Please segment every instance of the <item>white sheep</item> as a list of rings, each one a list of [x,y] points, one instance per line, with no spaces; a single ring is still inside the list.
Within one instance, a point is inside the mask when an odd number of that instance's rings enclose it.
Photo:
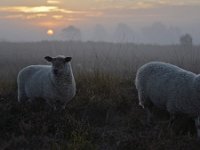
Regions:
[[[152,118],[151,110],[154,106],[160,109],[167,110],[171,116],[178,114],[186,114],[194,118],[197,129],[197,134],[200,138],[200,118],[199,120],[200,112],[200,75],[198,75],[180,68],[171,64],[159,62],[151,62],[146,64],[139,68],[137,72],[135,81],[136,87],[138,91],[139,104],[147,111],[147,121],[150,122]]]
[[[45,58],[49,63],[50,61],[52,65],[32,65],[22,69],[19,73],[18,76],[17,80],[18,88],[18,102],[23,101],[28,99],[32,101],[33,100],[37,98],[41,98],[45,99],[47,103],[55,109],[58,108],[62,107],[64,109],[67,103],[75,96],[76,90],[76,86],[70,62],[72,58],[70,57],[58,56],[53,58],[49,56],[46,56]]]

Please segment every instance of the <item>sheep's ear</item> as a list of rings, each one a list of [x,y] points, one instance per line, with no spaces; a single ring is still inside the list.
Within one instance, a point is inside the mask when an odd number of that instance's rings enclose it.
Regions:
[[[65,62],[70,62],[72,59],[72,57],[66,57],[65,60]]]
[[[43,57],[49,62],[52,62],[53,58],[49,56],[45,56],[47,57]]]

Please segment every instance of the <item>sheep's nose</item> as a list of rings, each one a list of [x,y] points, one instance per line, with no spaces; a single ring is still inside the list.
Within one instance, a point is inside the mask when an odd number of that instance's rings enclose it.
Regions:
[[[56,76],[58,73],[58,69],[53,69],[53,72]]]

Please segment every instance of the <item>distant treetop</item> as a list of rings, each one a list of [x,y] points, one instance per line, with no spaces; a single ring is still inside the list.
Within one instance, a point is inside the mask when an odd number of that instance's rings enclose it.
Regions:
[[[67,27],[62,30],[62,34],[65,39],[65,40],[70,41],[81,41],[82,37],[82,35],[80,29],[79,29],[76,27],[71,25]]]
[[[185,47],[192,46],[193,44],[193,40],[190,34],[186,34],[180,37],[180,44]]]

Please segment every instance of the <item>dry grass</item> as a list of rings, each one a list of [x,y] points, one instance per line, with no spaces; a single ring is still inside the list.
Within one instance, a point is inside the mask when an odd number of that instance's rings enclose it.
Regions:
[[[183,52],[176,56],[173,52],[178,53],[178,46],[151,46],[139,45],[141,46],[131,45],[116,45],[105,43],[47,43],[26,43],[22,44],[4,43],[0,44],[2,51],[2,58],[0,62],[1,69],[0,80],[0,129],[0,147],[5,150],[16,149],[27,149],[78,150],[130,150],[134,149],[141,150],[172,150],[178,149],[185,150],[198,150],[200,145],[193,134],[189,134],[188,129],[177,121],[170,127],[166,121],[158,122],[155,126],[149,127],[145,125],[145,114],[142,108],[138,106],[137,92],[134,86],[134,78],[137,68],[144,63],[150,60],[159,60],[168,61],[193,71],[199,72],[199,58],[195,56],[199,54],[197,46],[186,57],[187,52]],[[28,102],[23,104],[17,103],[16,84],[16,80],[17,72],[24,66],[31,64],[37,64],[44,63],[41,58],[45,55],[50,55],[59,53],[64,54],[70,53],[73,57],[73,64],[77,85],[77,95],[64,111],[58,112],[53,111],[45,104],[43,100],[38,100],[33,103]],[[59,51],[44,50],[49,48],[48,44],[60,49]],[[187,129],[181,134],[174,133],[178,129]],[[34,51],[38,48],[43,47],[43,51],[38,50],[37,56]],[[30,51],[25,51],[25,47],[30,47]],[[72,49],[64,51],[65,47]]]

